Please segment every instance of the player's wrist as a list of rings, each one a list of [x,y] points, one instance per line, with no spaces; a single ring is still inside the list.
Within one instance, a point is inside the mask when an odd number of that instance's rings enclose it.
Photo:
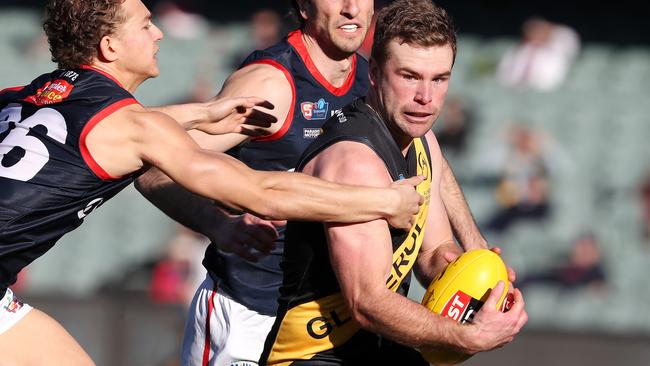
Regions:
[[[382,195],[385,199],[380,199],[379,202],[383,203],[383,207],[379,207],[380,211],[379,214],[390,222],[394,218],[398,215],[405,205],[402,195],[398,191],[394,189],[388,189],[386,193]]]
[[[201,124],[208,123],[211,121],[210,109],[208,103],[191,103],[187,105],[187,111],[191,113],[187,114],[192,117],[188,122],[189,128],[186,128],[186,130],[195,129]]]

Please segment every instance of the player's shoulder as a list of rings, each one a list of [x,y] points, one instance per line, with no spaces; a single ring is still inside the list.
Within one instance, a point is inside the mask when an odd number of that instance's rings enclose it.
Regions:
[[[148,109],[139,104],[131,104],[133,105],[128,105],[120,109],[116,112],[115,116],[120,117],[124,117],[126,121],[144,125],[151,124],[155,124],[163,122],[169,120],[174,120],[166,114],[162,112],[157,111]]]
[[[268,62],[262,61],[249,64],[237,70],[229,77],[228,81],[231,82],[234,80],[242,80],[246,82],[257,82],[280,81],[284,80],[289,73],[283,65],[268,60]]]
[[[149,110],[137,103],[133,103],[119,107],[114,110],[109,114],[106,115],[104,119],[111,122],[109,123],[113,128],[128,129],[139,127],[140,128],[148,128],[148,126],[154,126],[163,123],[171,118],[161,112]]]
[[[279,68],[273,65],[262,63],[250,64],[234,72],[226,81],[220,94],[233,96],[238,95],[255,95],[266,96],[261,93],[271,93],[274,95],[291,92],[290,83],[290,75],[285,69]],[[242,91],[249,94],[241,94]],[[232,94],[233,91],[237,93]]]
[[[355,141],[339,141],[328,147],[313,158],[309,164],[313,164],[311,168],[320,173],[318,175],[326,179],[328,178],[337,177],[336,181],[344,181],[348,183],[355,183],[384,186],[384,183],[390,181],[390,176],[383,161],[372,148],[363,143]]]

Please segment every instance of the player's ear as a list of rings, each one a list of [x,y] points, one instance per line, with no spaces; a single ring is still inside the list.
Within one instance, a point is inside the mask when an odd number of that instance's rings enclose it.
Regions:
[[[379,66],[375,59],[371,57],[369,60],[369,68],[368,70],[370,85],[374,87],[376,86],[380,76],[381,71]]]
[[[306,21],[309,17],[310,11],[308,11],[311,5],[309,0],[296,0],[299,10],[299,15]]]
[[[97,49],[98,55],[97,55],[99,60],[107,62],[112,62],[118,59],[119,40],[115,36],[106,35],[101,39]]]

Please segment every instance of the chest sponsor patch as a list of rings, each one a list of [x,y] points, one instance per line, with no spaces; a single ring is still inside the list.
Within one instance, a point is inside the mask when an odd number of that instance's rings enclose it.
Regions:
[[[304,128],[303,131],[303,137],[306,139],[313,139],[317,138],[322,132],[322,129],[320,128]]]
[[[41,88],[39,88],[35,94],[26,98],[27,101],[40,106],[54,104],[60,102],[69,96],[74,86],[66,81],[59,79],[52,82],[48,82]]]
[[[329,103],[322,98],[321,98],[316,102],[301,102],[301,111],[305,119],[310,120],[323,120],[328,117]]]

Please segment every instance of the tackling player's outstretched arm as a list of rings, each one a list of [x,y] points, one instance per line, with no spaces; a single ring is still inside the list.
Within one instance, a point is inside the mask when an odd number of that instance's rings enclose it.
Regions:
[[[394,220],[400,227],[408,226],[422,198],[412,190],[417,180],[412,180],[396,189],[383,189],[343,186],[297,173],[277,172],[259,172],[250,169],[240,162],[224,154],[207,151],[199,148],[174,120],[162,113],[145,111],[142,107],[134,105],[120,109],[106,118],[89,133],[87,140],[89,151],[99,165],[111,176],[124,176],[142,168],[147,164],[155,165],[181,185],[200,195],[212,198],[232,208],[250,211],[262,217],[345,222],[365,221],[387,216]]]
[[[272,123],[277,122],[277,117],[253,107],[262,107],[273,110],[273,105],[264,99],[256,97],[229,97],[227,98],[213,99],[204,103],[191,103],[147,108],[148,110],[165,113],[174,119],[187,130],[194,130],[201,131],[210,135],[220,135],[230,133],[254,136],[260,134],[260,129],[271,127]]]
[[[462,325],[433,313],[424,307],[386,288],[386,280],[392,264],[392,246],[388,225],[382,220],[353,224],[325,224],[332,266],[341,287],[342,293],[355,321],[363,328],[409,346],[419,348],[446,348],[470,354],[491,349],[511,341],[514,326],[523,305],[518,306],[516,314],[489,314],[490,324],[489,332],[474,325]],[[346,142],[337,144],[322,152],[304,170],[322,178],[352,185],[361,181],[372,182],[378,186],[385,186],[391,183],[383,162],[369,148],[357,143]],[[353,163],[348,156],[355,156]]]
[[[253,219],[246,217],[234,217],[223,212],[210,200],[194,194],[177,185],[167,175],[153,167],[137,179],[135,185],[138,190],[157,207],[173,219],[196,231],[205,235],[223,249],[227,245],[231,246],[240,241],[263,252],[274,242],[274,238],[270,240],[267,234],[270,223],[262,220],[246,223],[242,219]],[[251,136],[274,133],[283,125],[291,107],[292,94],[289,82],[281,71],[269,65],[261,64],[252,64],[237,71],[230,76],[215,100],[246,95],[261,95],[272,104],[274,109],[265,111],[278,121],[267,127],[258,127],[254,129],[245,128],[241,133],[233,133],[217,136],[194,130],[188,132],[202,148],[218,151],[225,151],[243,142]],[[178,117],[185,121],[195,118],[188,111],[174,107],[168,107],[162,110],[173,117]],[[248,237],[244,238],[228,235],[224,228],[246,224]],[[193,111],[202,116],[204,111]]]

